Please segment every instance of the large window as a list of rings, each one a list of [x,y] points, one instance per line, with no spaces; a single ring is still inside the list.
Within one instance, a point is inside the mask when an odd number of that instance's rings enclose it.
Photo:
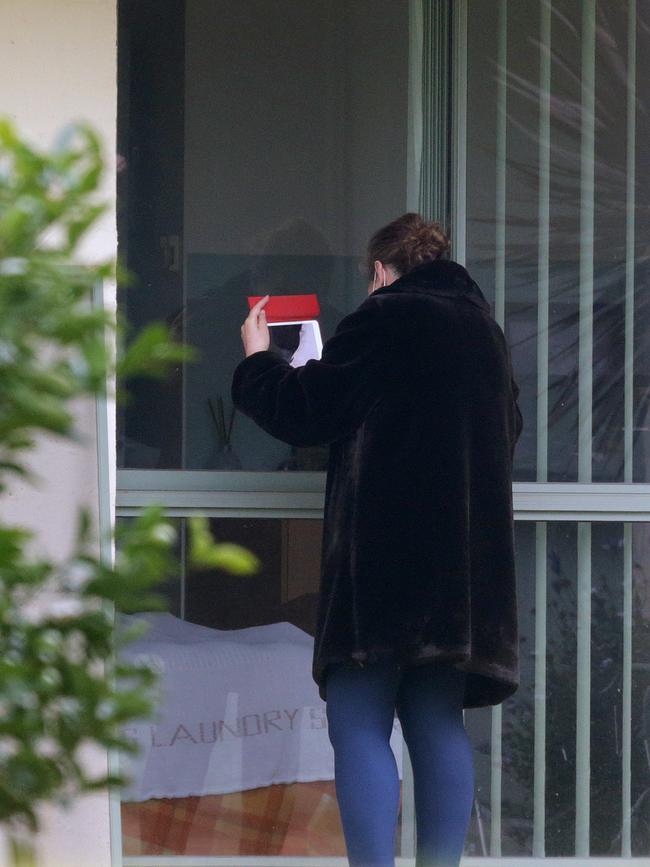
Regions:
[[[134,781],[121,795],[124,856],[191,856],[337,856],[345,853],[334,792],[333,761],[326,730],[325,707],[310,676],[322,523],[316,519],[213,519],[213,534],[245,544],[258,554],[264,566],[258,575],[246,578],[191,571],[182,559],[182,572],[166,586],[170,612],[122,616],[125,622],[144,616],[151,630],[128,651],[154,665],[161,679],[161,698],[156,718],[128,729],[142,751],[126,765]],[[590,815],[586,839],[592,856],[620,856],[623,834],[628,834],[632,855],[642,857],[649,851],[650,793],[650,524],[557,522],[518,522],[516,541],[520,581],[521,687],[504,705],[498,728],[489,709],[466,711],[466,724],[475,748],[476,794],[465,852],[471,856],[531,856],[541,844],[547,856],[574,856],[578,824]],[[397,721],[392,740],[402,777],[406,773],[397,839],[397,855],[413,852],[413,816],[406,757]],[[586,628],[585,595],[590,598],[592,633],[588,660],[576,652],[576,636]],[[185,520],[178,520],[180,552],[184,550]],[[620,793],[628,785],[631,797],[626,812]]]
[[[118,515],[125,521],[150,501],[163,502],[178,524],[181,573],[168,584],[169,614],[150,616],[152,631],[137,649],[159,667],[165,686],[157,718],[132,729],[144,748],[119,808],[125,866],[169,864],[345,864],[322,704],[310,676],[311,649],[318,582],[326,449],[290,449],[231,411],[230,379],[242,354],[239,333],[248,294],[316,292],[324,337],[364,298],[365,278],[359,267],[369,235],[407,208],[440,218],[451,231],[454,258],[466,265],[486,295],[511,347],[525,425],[516,453],[515,500],[522,678],[520,690],[502,706],[465,713],[475,750],[476,792],[464,864],[537,863],[554,857],[599,867],[647,858],[650,847],[650,307],[645,289],[649,139],[643,89],[650,57],[649,12],[638,0],[245,0],[120,0],[119,244],[134,280],[120,289],[119,304],[134,328],[163,317],[201,356],[160,383],[137,382],[118,422]],[[210,514],[216,536],[244,543],[261,556],[263,571],[253,579],[190,572],[185,561],[186,517],[198,511]],[[411,771],[396,723],[393,740],[403,779],[397,854],[403,867],[414,864],[414,823]]]
[[[135,383],[134,398],[120,419],[119,465],[126,468],[217,470],[322,470],[326,458],[322,449],[292,449],[265,435],[248,419],[234,413],[229,390],[233,371],[242,354],[239,327],[247,311],[247,295],[317,293],[323,337],[327,337],[341,317],[363,300],[368,280],[358,267],[372,231],[417,203],[421,161],[415,154],[421,130],[409,101],[414,92],[410,30],[414,25],[408,3],[389,0],[305,0],[244,0],[176,0],[164,4],[135,0],[122,0],[122,76],[120,145],[123,158],[120,247],[136,279],[122,294],[122,306],[135,328],[155,318],[165,318],[183,339],[199,349],[199,358],[162,383]]]

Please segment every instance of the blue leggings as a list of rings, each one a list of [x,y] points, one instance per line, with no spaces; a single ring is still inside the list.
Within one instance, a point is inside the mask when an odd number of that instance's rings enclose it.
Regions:
[[[458,867],[473,803],[474,771],[471,745],[463,723],[462,712],[465,674],[447,663],[428,663],[400,669],[394,662],[379,662],[359,669],[338,663],[329,668],[327,678],[327,714],[330,739],[334,749],[336,790],[350,867],[394,867],[395,838],[400,796],[400,786],[396,762],[389,744],[396,710],[401,724],[413,768],[417,835],[417,867]]]

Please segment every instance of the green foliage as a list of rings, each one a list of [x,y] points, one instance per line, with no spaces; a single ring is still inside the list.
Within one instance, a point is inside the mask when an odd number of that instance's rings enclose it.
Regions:
[[[73,418],[68,402],[74,397],[101,391],[114,364],[105,332],[115,327],[111,312],[91,306],[92,290],[101,281],[115,276],[115,263],[80,264],[75,255],[80,242],[105,211],[105,205],[94,200],[103,169],[98,136],[87,126],[72,126],[61,138],[60,146],[51,153],[40,153],[21,139],[8,121],[0,119],[0,489],[6,487],[8,475],[27,473],[20,455],[33,446],[35,433],[45,431],[64,436],[73,435]],[[156,323],[142,331],[122,355],[119,366],[121,376],[163,373],[168,365],[191,357],[189,349],[173,342],[164,326]]]
[[[178,569],[173,554],[174,528],[154,506],[117,532],[114,565],[98,557],[99,543],[87,513],[81,513],[75,549],[64,563],[32,555],[31,534],[23,528],[0,525],[0,821],[10,826],[13,863],[33,863],[29,845],[23,846],[21,831],[37,832],[39,804],[46,801],[66,804],[82,792],[125,782],[117,775],[92,776],[84,765],[83,752],[90,744],[132,752],[138,747],[121,733],[124,724],[151,714],[155,699],[155,673],[147,666],[124,662],[118,648],[140,634],[140,628],[115,631],[113,611],[161,610],[165,603],[155,586]],[[70,127],[52,152],[39,152],[22,140],[9,122],[0,118],[0,489],[5,489],[12,477],[27,475],[25,457],[42,432],[75,438],[72,399],[101,394],[116,368],[106,333],[121,337],[109,311],[92,307],[92,291],[99,281],[115,276],[115,263],[80,264],[78,246],[106,209],[96,198],[103,171],[99,139],[88,126]],[[121,377],[164,374],[169,365],[191,357],[187,348],[174,343],[165,327],[157,323],[135,337],[117,365]],[[236,546],[214,544],[205,522],[195,521],[192,548],[200,566],[246,574],[256,568],[256,558]]]
[[[103,565],[93,553],[97,543],[84,516],[73,555],[61,564],[45,559],[34,561],[25,552],[26,532],[0,526],[0,739],[0,822],[17,817],[27,820],[32,830],[37,828],[36,804],[54,797],[65,804],[79,792],[121,781],[116,777],[90,777],[84,768],[80,750],[90,740],[105,747],[132,750],[132,742],[121,736],[119,727],[128,720],[148,713],[153,700],[154,674],[147,666],[124,665],[112,652],[119,646],[114,631],[112,604],[128,610],[160,609],[164,602],[152,589],[173,567],[171,528],[158,509],[151,508],[121,534],[121,551],[114,567]],[[121,643],[134,634],[120,636]]]
[[[189,517],[190,535],[190,558],[195,568],[212,569],[222,569],[236,575],[246,575],[258,570],[260,565],[258,559],[253,553],[238,545],[230,543],[215,544],[211,535],[207,519],[203,516]]]
[[[109,359],[103,332],[110,323],[108,311],[93,309],[89,303],[90,293],[97,282],[112,276],[115,269],[107,262],[88,267],[74,263],[72,255],[81,237],[102,213],[105,207],[89,200],[102,171],[98,139],[87,127],[77,128],[73,143],[48,155],[39,153],[22,141],[7,120],[0,120],[0,487],[5,488],[8,474],[26,472],[19,456],[33,445],[35,432],[45,431],[69,437],[74,423],[67,403],[73,396],[96,391],[105,380]]]

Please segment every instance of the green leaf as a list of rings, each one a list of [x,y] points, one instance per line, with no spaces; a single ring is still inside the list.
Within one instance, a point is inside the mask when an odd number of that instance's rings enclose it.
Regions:
[[[73,250],[76,246],[79,240],[107,209],[105,204],[97,205],[90,208],[81,216],[73,220],[69,223],[67,228],[69,249]]]
[[[123,354],[118,362],[117,368],[118,376],[125,378],[136,375],[162,376],[167,371],[171,364],[190,361],[195,357],[195,353],[190,347],[179,344],[172,341],[169,329],[161,323],[153,323],[142,330],[135,338]]]
[[[230,543],[216,543],[210,533],[208,521],[204,516],[193,516],[188,519],[190,530],[190,562],[193,567],[201,569],[216,568],[237,575],[249,575],[259,570],[260,565],[259,560],[253,553],[241,546]]]

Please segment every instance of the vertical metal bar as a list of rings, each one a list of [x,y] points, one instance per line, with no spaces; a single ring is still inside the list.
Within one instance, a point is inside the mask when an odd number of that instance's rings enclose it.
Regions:
[[[576,708],[576,808],[575,853],[576,857],[585,857],[589,856],[590,840],[590,736],[591,636],[591,524],[584,522],[578,522],[577,597],[577,685]]]
[[[407,211],[420,211],[420,199],[422,160],[424,147],[423,142],[423,46],[423,0],[409,0],[409,62],[407,155]]]
[[[632,700],[632,561],[633,524],[627,522],[624,526],[624,547],[623,552],[624,562],[623,609],[623,683],[622,706],[622,814],[621,855],[625,858],[631,858],[631,756]]]
[[[595,0],[582,0],[581,86],[580,269],[579,334],[578,465],[578,478],[580,482],[591,482],[592,474],[593,304],[594,255],[594,177],[595,155],[595,29],[596,21]],[[581,521],[578,526],[577,683],[576,712],[576,807],[575,856],[588,856],[590,840],[590,724],[591,642],[591,526]]]
[[[548,482],[548,362],[549,358],[550,238],[550,126],[551,64],[551,0],[542,0],[540,7],[539,134],[538,243],[537,378],[537,482]],[[547,524],[539,521],[536,525],[536,579],[535,636],[533,831],[533,857],[545,858],[546,722],[547,564]]]
[[[625,328],[624,397],[624,480],[627,484],[633,482],[633,423],[634,330],[635,258],[636,156],[635,151],[636,129],[636,0],[628,0],[628,33],[627,103],[626,188],[626,255],[625,278]]]
[[[466,262],[466,184],[467,162],[467,0],[456,0],[453,4],[453,38],[452,122],[453,134],[452,161],[452,245],[454,259],[463,266]]]
[[[535,623],[535,676],[534,699],[534,776],[533,799],[533,857],[545,858],[545,799],[546,777],[546,675],[547,615],[547,522],[536,522],[536,578]]]
[[[592,420],[593,350],[594,208],[595,95],[595,0],[583,0],[582,9],[581,127],[580,227],[580,253],[579,352],[578,478],[580,482],[590,482],[592,475]]]
[[[497,93],[496,97],[497,111],[495,184],[496,190],[495,213],[495,292],[494,317],[503,329],[505,320],[505,250],[506,228],[506,169],[507,145],[507,0],[499,0],[497,32]],[[490,856],[501,857],[502,813],[502,705],[497,705],[492,707],[491,753],[491,778],[490,795],[491,815]]]
[[[540,14],[539,152],[538,223],[538,290],[537,335],[537,482],[548,482],[548,370],[549,348],[549,305],[550,283],[549,279],[550,231],[550,107],[551,85],[551,0],[542,0]]]
[[[501,830],[502,808],[502,704],[492,706],[491,725],[491,773],[490,796],[491,821],[490,832],[490,857],[501,857]]]
[[[99,552],[101,562],[109,568],[113,563],[113,518],[110,493],[111,442],[109,434],[108,399],[105,387],[97,396],[95,404],[96,424],[97,479],[98,487],[98,526],[100,539]],[[112,867],[122,867],[122,840],[120,790],[115,787],[109,787],[109,827]],[[107,755],[108,772],[113,776],[119,774],[119,756],[117,751],[110,749]],[[93,289],[93,306],[97,309],[103,309],[105,305],[103,283],[99,283]],[[107,609],[114,615],[114,605],[108,605]]]
[[[432,155],[433,162],[430,207],[430,216],[447,226],[449,218],[449,141],[450,119],[449,115],[450,71],[449,63],[450,55],[450,29],[451,3],[447,0],[428,0],[432,5],[432,53],[433,105],[432,120],[433,124]]]
[[[495,217],[495,294],[494,317],[503,328],[505,317],[505,253],[506,231],[506,179],[507,135],[507,0],[499,0],[498,15],[497,59],[497,107],[495,184],[496,188]]]
[[[625,303],[624,416],[624,482],[633,483],[633,441],[634,407],[633,391],[634,375],[634,317],[635,281],[636,133],[636,0],[628,0],[627,43],[627,126],[626,161],[626,234]],[[623,680],[622,703],[622,804],[621,854],[625,858],[631,858],[631,782],[632,674],[632,525],[628,522],[624,525],[623,616]]]

